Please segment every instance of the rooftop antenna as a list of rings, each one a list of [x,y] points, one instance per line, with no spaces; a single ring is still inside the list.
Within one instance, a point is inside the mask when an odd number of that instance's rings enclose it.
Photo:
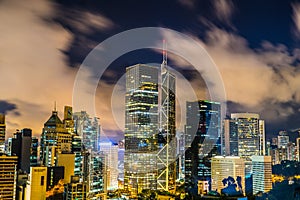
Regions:
[[[165,38],[163,41],[163,53],[162,51],[163,55],[163,60],[161,66],[162,73],[163,72],[165,72],[167,68],[167,46]]]
[[[56,101],[54,101],[54,110],[56,113]]]

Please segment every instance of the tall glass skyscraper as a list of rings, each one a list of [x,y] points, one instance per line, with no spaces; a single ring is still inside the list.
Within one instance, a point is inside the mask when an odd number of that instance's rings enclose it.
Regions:
[[[265,155],[265,137],[264,120],[260,120],[260,118],[258,114],[252,113],[232,113],[231,118],[237,122],[238,140],[238,156],[239,156],[245,159],[246,172],[246,176],[248,176],[252,173],[251,164],[251,156],[260,155]]]
[[[139,64],[126,68],[126,90],[125,143],[124,168],[125,169],[124,186],[133,196],[139,193],[144,189],[148,189],[166,191],[170,192],[175,191],[176,169],[176,132],[175,123],[176,114],[175,110],[176,106],[175,93],[175,76],[169,70],[167,66],[167,61],[166,52],[164,51],[161,69],[157,67],[141,64]]]
[[[239,154],[238,149],[239,151],[238,144],[238,124],[237,120],[228,118],[230,119],[225,119],[223,122],[222,142],[222,154],[228,156],[238,156]]]
[[[185,181],[191,185],[195,185],[198,180],[209,180],[211,176],[211,157],[218,155],[219,144],[217,143],[220,137],[221,125],[220,116],[221,118],[220,107],[220,103],[208,101],[201,100],[199,101],[191,102],[187,102],[186,107],[186,120],[185,145],[186,149],[185,156]]]
[[[269,192],[272,188],[272,160],[271,156],[252,156],[253,176],[253,193],[254,195],[258,193],[259,192],[264,192],[262,193]]]
[[[125,102],[126,106],[125,115],[125,147],[124,168],[125,172],[124,183],[124,187],[133,194],[136,194],[140,192],[144,189],[151,189],[156,190],[157,186],[157,176],[156,159],[158,147],[158,131],[159,127],[158,100],[158,75],[159,71],[157,67],[142,64],[139,64],[126,68],[126,96]]]
[[[169,70],[167,64],[166,54],[164,50],[163,61],[161,67],[161,80],[159,90],[159,99],[160,104],[159,117],[159,126],[158,143],[157,166],[158,171],[157,186],[157,190],[170,191],[170,192],[175,189],[176,171],[176,147],[177,143],[176,138],[176,130],[175,125],[176,111],[175,113],[176,105],[175,93],[176,87],[175,77]]]
[[[75,133],[80,136],[82,137],[82,142],[86,149],[90,149],[93,151],[97,152],[99,151],[100,133],[100,125],[99,120],[97,117],[91,118],[86,111],[82,111],[80,112],[76,112],[73,114],[74,124]]]

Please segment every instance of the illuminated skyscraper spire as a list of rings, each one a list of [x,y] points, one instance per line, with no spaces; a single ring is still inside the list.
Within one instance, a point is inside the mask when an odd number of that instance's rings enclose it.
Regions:
[[[163,55],[163,60],[161,66],[161,72],[164,73],[166,72],[167,68],[167,45],[165,40],[163,40],[163,53],[162,51]]]
[[[160,115],[159,124],[159,130],[158,141],[159,149],[157,157],[158,178],[157,179],[157,189],[167,191],[173,190],[175,187],[175,178],[176,180],[175,171],[175,159],[176,155],[175,148],[176,150],[175,127],[175,76],[168,70],[167,63],[167,51],[166,49],[167,45],[165,40],[163,40],[163,60],[161,66],[160,82],[159,103],[160,108],[159,117]]]

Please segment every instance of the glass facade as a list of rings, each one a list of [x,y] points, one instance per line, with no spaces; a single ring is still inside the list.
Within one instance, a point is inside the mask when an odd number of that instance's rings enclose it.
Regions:
[[[220,135],[221,128],[220,115],[220,103],[200,100],[202,101],[187,102],[186,106],[186,122],[185,145],[186,149],[185,156],[185,180],[188,184],[193,185],[197,184],[198,180],[209,180],[211,175],[211,157],[218,155],[218,142]]]
[[[264,155],[265,142],[264,129],[264,121],[259,119],[259,115],[254,113],[232,113],[231,115],[231,119],[233,119],[237,121],[238,138],[238,154],[241,158],[245,159],[246,173],[247,178],[252,173],[251,160],[251,156],[260,155]]]
[[[151,189],[155,190],[157,187],[157,177],[156,162],[157,148],[158,122],[159,118],[158,111],[158,75],[159,71],[157,67],[140,64],[138,64],[133,66],[126,68],[126,96],[125,102],[126,106],[125,113],[125,145],[124,166],[125,172],[124,183],[124,187],[133,194],[136,194],[140,192],[144,189]]]
[[[87,111],[82,111],[80,112],[76,112],[73,114],[74,124],[75,133],[78,135],[82,137],[82,142],[86,149],[90,149],[94,151],[99,151],[100,133],[100,126],[99,121],[97,117],[92,118],[85,112]]]

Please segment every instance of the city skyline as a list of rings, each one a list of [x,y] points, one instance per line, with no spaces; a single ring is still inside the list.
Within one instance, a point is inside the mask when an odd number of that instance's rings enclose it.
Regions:
[[[145,26],[161,26],[171,28],[192,35],[207,50],[219,69],[224,82],[227,95],[229,113],[236,112],[252,112],[260,114],[265,121],[267,138],[274,136],[281,130],[293,131],[299,128],[299,98],[298,79],[299,51],[297,47],[299,43],[299,19],[300,7],[298,1],[288,1],[275,3],[254,1],[248,2],[228,1],[224,2],[217,0],[209,2],[185,1],[148,2],[143,5],[133,1],[127,4],[118,2],[124,9],[120,10],[113,6],[114,2],[83,3],[77,2],[56,2],[40,1],[29,8],[23,2],[9,1],[1,1],[2,30],[1,63],[3,63],[1,85],[6,86],[1,88],[0,111],[6,113],[7,135],[11,136],[16,129],[31,128],[34,136],[39,136],[41,132],[43,123],[48,116],[48,112],[53,106],[55,100],[59,111],[63,105],[72,105],[72,91],[75,75],[84,58],[92,48],[108,37],[125,30]],[[115,84],[125,70],[126,66],[143,62],[147,63],[160,62],[161,55],[154,51],[146,50],[129,53],[116,60],[108,69],[100,83],[97,92],[97,115],[100,119],[103,130],[117,142],[122,132],[114,121],[111,113],[108,109],[111,101],[110,94]],[[188,67],[187,63],[170,53],[168,62],[185,75],[195,85],[205,86],[199,75],[183,71]],[[133,9],[139,10],[145,6],[149,8],[144,10],[143,17],[136,19],[132,13]],[[174,38],[162,35],[170,43],[176,43],[186,49],[190,48]],[[156,16],[147,15],[152,9],[156,9]],[[201,90],[200,93],[205,100],[205,91]],[[19,15],[10,15],[17,11]],[[117,100],[122,103],[122,99]]]
[[[159,200],[200,199],[294,199],[300,199],[300,0],[275,1],[201,0],[125,1],[63,0],[1,0],[0,5],[0,77],[0,198],[31,200],[141,199]]]

